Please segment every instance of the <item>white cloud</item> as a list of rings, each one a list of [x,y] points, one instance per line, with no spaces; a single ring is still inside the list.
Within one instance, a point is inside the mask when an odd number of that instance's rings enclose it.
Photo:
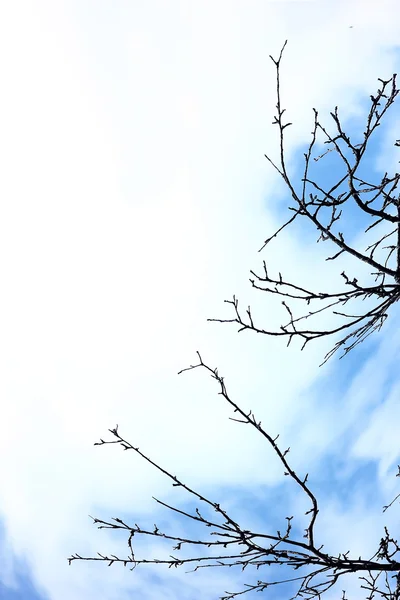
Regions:
[[[165,491],[165,484],[142,463],[109,448],[90,448],[115,422],[146,451],[204,485],[274,481],[280,469],[266,473],[264,463],[246,470],[247,455],[257,457],[262,448],[248,431],[233,432],[215,388],[194,372],[177,379],[175,372],[193,360],[197,348],[226,374],[230,390],[273,429],[291,431],[300,409],[292,407],[297,395],[315,380],[320,348],[304,353],[285,350],[283,342],[236,334],[234,328],[205,324],[205,318],[223,313],[222,299],[236,293],[260,311],[275,307],[246,288],[247,271],[259,262],[256,251],[275,223],[263,204],[273,203],[277,182],[262,154],[276,151],[276,131],[269,126],[274,106],[274,72],[267,55],[277,54],[285,38],[290,38],[283,66],[285,104],[295,125],[288,138],[288,152],[308,138],[313,104],[325,110],[338,102],[348,116],[357,115],[363,98],[378,77],[395,71],[394,47],[400,27],[394,1],[382,4],[338,3],[318,2],[287,6],[283,3],[204,2],[192,4],[154,2],[96,5],[81,1],[77,3],[7,3],[1,10],[2,98],[2,212],[0,238],[2,293],[1,303],[2,421],[1,453],[10,457],[0,465],[2,484],[0,506],[14,552],[28,557],[36,581],[55,599],[101,597],[109,600],[130,586],[118,572],[98,568],[94,579],[82,564],[67,569],[64,557],[83,546],[94,552],[99,541],[86,519],[94,504],[114,513],[119,510],[149,511],[148,496]],[[317,255],[301,247],[301,240],[289,239],[266,256],[284,272],[308,273],[315,282],[324,276]]]

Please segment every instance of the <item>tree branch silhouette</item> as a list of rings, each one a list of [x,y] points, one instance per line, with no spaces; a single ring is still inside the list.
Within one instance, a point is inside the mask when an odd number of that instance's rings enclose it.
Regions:
[[[237,591],[226,591],[220,600],[231,600],[246,593],[257,591],[261,592],[272,586],[297,582],[299,587],[295,597],[320,598],[322,594],[332,588],[342,576],[351,573],[360,573],[365,589],[373,590],[384,598],[389,600],[387,587],[390,583],[389,575],[398,578],[400,567],[398,542],[386,530],[373,557],[367,559],[350,557],[348,551],[335,556],[323,551],[323,544],[317,547],[314,530],[319,510],[317,500],[308,483],[308,474],[300,477],[291,466],[288,457],[290,449],[282,450],[277,443],[279,436],[273,437],[256,418],[252,411],[246,411],[229,395],[223,376],[204,362],[198,352],[199,362],[179,372],[199,369],[205,371],[217,382],[219,389],[218,393],[233,410],[234,416],[230,420],[253,427],[281,461],[284,475],[290,478],[309,500],[310,506],[306,513],[309,519],[303,539],[293,535],[293,516],[285,516],[286,528],[284,532],[253,531],[242,527],[221,504],[205,496],[129,442],[119,433],[118,426],[109,430],[114,439],[108,440],[101,439],[95,445],[119,444],[124,450],[131,450],[170,480],[174,487],[180,487],[201,504],[191,511],[182,509],[156,498],[155,502],[176,514],[205,527],[209,534],[202,539],[164,532],[156,524],[152,530],[114,517],[109,521],[95,517],[91,517],[98,528],[126,531],[129,554],[124,557],[99,553],[95,556],[89,557],[74,553],[68,559],[70,564],[75,560],[103,562],[109,566],[119,563],[132,569],[139,565],[154,564],[176,567],[189,566],[193,572],[203,568],[239,568],[243,571],[254,569],[258,572],[265,567],[271,566],[298,571],[299,575],[275,580],[259,579]],[[155,538],[172,543],[172,553],[166,558],[143,558],[136,555],[133,542],[138,536]],[[205,515],[200,506],[206,507],[216,513],[216,519]],[[184,555],[186,549],[194,550],[195,556]],[[379,588],[381,575],[384,575],[384,586]],[[391,595],[391,600],[400,596]]]
[[[346,254],[374,269],[371,274],[377,283],[373,285],[361,285],[356,277],[350,277],[342,270],[341,275],[345,287],[334,294],[318,290],[307,290],[301,285],[288,281],[279,273],[278,277],[270,277],[265,260],[261,275],[251,271],[250,283],[254,289],[282,297],[289,320],[276,331],[256,324],[249,308],[244,312],[240,311],[237,296],[225,302],[233,307],[233,318],[213,318],[207,320],[225,323],[235,323],[239,325],[239,332],[247,330],[271,336],[279,336],[287,338],[289,344],[295,336],[302,340],[302,350],[310,340],[333,335],[340,338],[326,355],[322,365],[340,349],[344,350],[341,358],[363,341],[372,333],[380,330],[392,305],[400,299],[400,196],[398,192],[399,172],[389,177],[386,172],[378,182],[366,181],[359,173],[370,141],[399,94],[395,74],[387,80],[379,79],[380,85],[375,95],[370,95],[370,107],[367,114],[365,127],[360,143],[353,143],[342,126],[337,105],[330,114],[336,130],[331,134],[320,122],[318,111],[314,109],[314,123],[308,150],[304,154],[304,168],[299,191],[290,177],[286,162],[285,131],[292,123],[283,121],[286,109],[282,108],[280,73],[285,43],[277,60],[270,56],[276,68],[276,113],[273,123],[279,130],[280,159],[278,164],[265,154],[268,161],[284,181],[294,205],[288,207],[293,214],[278,230],[266,239],[260,251],[273,241],[281,232],[300,218],[306,218],[319,234],[317,241],[328,241],[335,246],[335,251],[325,259],[331,262]],[[366,233],[381,223],[390,228],[363,251],[358,250],[339,228],[343,220],[343,209],[352,203],[372,221],[366,228]],[[339,174],[335,183],[327,188],[310,175],[310,163],[316,163],[332,152],[337,156],[341,163],[343,174]],[[312,328],[313,317],[325,310],[342,318],[340,325],[325,329]],[[368,298],[374,301],[373,308],[354,314],[343,312],[340,308]],[[296,318],[287,302],[287,298],[303,301],[307,305],[320,306]],[[320,156],[314,156],[318,135],[322,135],[323,142],[328,148]],[[392,237],[396,237],[392,244],[383,247],[382,243]],[[305,327],[304,320],[309,320],[311,327]],[[380,260],[376,256],[378,252],[384,255]],[[399,146],[398,139],[394,145]]]
[[[276,69],[277,112],[274,119],[279,131],[280,157],[278,165],[265,156],[284,181],[294,204],[290,206],[291,216],[276,232],[266,239],[260,251],[301,217],[312,223],[319,235],[318,241],[327,241],[334,245],[334,251],[325,260],[334,261],[346,254],[374,269],[374,283],[363,286],[356,277],[341,272],[343,288],[333,292],[309,290],[307,286],[287,280],[281,275],[271,276],[264,261],[261,275],[252,271],[250,281],[254,289],[279,296],[290,320],[276,332],[255,323],[250,307],[241,312],[236,296],[226,302],[233,308],[233,317],[229,319],[208,319],[212,321],[236,323],[241,331],[248,330],[267,335],[285,337],[289,344],[294,337],[302,339],[302,349],[311,340],[333,335],[340,338],[325,357],[324,363],[341,347],[344,355],[382,327],[393,305],[400,298],[400,196],[397,192],[400,175],[385,173],[378,183],[367,181],[360,173],[362,161],[372,137],[399,93],[396,83],[396,74],[387,80],[380,79],[380,87],[374,96],[370,96],[370,105],[361,142],[355,144],[343,129],[337,106],[331,114],[336,130],[332,134],[320,123],[318,113],[314,108],[314,123],[310,143],[304,157],[304,168],[300,186],[295,186],[288,173],[285,152],[285,131],[292,123],[283,121],[285,110],[281,104],[280,69],[286,41],[277,60],[271,57]],[[308,500],[307,525],[303,534],[298,535],[293,525],[295,516],[285,516],[282,530],[253,530],[243,527],[227,508],[205,495],[124,438],[117,427],[110,430],[111,440],[102,439],[94,445],[118,444],[126,451],[132,451],[170,481],[173,487],[181,488],[197,506],[185,509],[154,497],[156,503],[186,522],[205,529],[200,536],[164,530],[155,525],[149,528],[115,517],[110,520],[91,517],[98,528],[126,532],[128,552],[125,557],[99,553],[95,556],[70,555],[68,561],[95,561],[111,565],[120,564],[134,569],[140,565],[164,565],[170,568],[189,567],[193,572],[206,568],[231,568],[253,573],[252,580],[237,591],[226,591],[220,600],[230,600],[251,592],[263,592],[273,586],[291,584],[299,586],[292,598],[318,599],[349,574],[357,574],[369,600],[379,597],[385,600],[400,600],[400,546],[386,528],[373,557],[352,557],[348,551],[334,555],[324,550],[324,544],[316,540],[316,527],[319,511],[318,500],[310,485],[308,473],[300,476],[289,461],[290,448],[283,450],[278,443],[278,438],[264,428],[252,411],[245,410],[228,392],[224,379],[215,368],[208,366],[198,352],[198,362],[179,372],[202,370],[217,383],[219,397],[233,409],[232,421],[251,427],[279,459],[284,474]],[[350,203],[371,220],[365,232],[383,224],[389,228],[362,252],[353,243],[339,228],[345,207]],[[311,175],[311,163],[317,163],[331,152],[339,157],[344,173],[339,175],[335,184],[326,188]],[[140,545],[137,540],[151,538],[170,545],[172,553],[165,557],[148,558],[140,555]],[[312,319],[326,311],[342,318],[339,325],[326,329],[312,328]],[[373,306],[354,314],[343,311],[344,307],[367,299],[373,300]],[[300,316],[295,316],[289,302],[301,301],[314,309]],[[323,135],[327,150],[318,156],[314,156],[318,134]],[[398,500],[399,494],[383,508],[384,512]],[[269,567],[273,574],[271,578],[260,576]],[[389,245],[383,246],[393,235],[396,240]],[[277,569],[284,575],[276,579],[274,575]],[[348,600],[343,592],[342,600]]]

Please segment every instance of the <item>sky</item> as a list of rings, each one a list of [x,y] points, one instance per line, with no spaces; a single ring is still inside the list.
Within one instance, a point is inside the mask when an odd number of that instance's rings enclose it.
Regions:
[[[225,590],[252,580],[249,574],[213,572],[190,574],[161,569],[126,570],[76,561],[70,568],[66,560],[72,553],[125,552],[125,541],[93,527],[89,514],[105,519],[125,515],[135,522],[161,523],[170,528],[186,526],[158,508],[150,497],[185,503],[171,485],[141,461],[113,446],[94,447],[117,422],[125,438],[249,522],[268,528],[291,510],[302,512],[302,500],[283,485],[281,469],[261,439],[231,421],[213,383],[201,372],[176,373],[196,360],[196,349],[211,366],[218,366],[233,397],[291,446],[293,464],[307,471],[323,499],[317,532],[333,550],[367,551],[381,538],[383,524],[396,523],[396,507],[382,517],[381,507],[398,492],[396,432],[399,412],[399,311],[395,310],[383,330],[346,358],[317,367],[332,341],[287,348],[283,340],[241,333],[233,326],[206,322],[209,317],[232,316],[223,301],[236,294],[245,308],[250,302],[261,323],[279,326],[286,317],[280,303],[253,291],[248,281],[250,268],[259,271],[264,258],[274,270],[318,288],[340,285],[340,268],[324,261],[327,251],[308,228],[288,231],[262,253],[257,253],[264,240],[285,220],[288,200],[285,189],[263,155],[277,156],[278,138],[272,123],[275,101],[275,73],[269,55],[277,56],[287,38],[282,68],[282,99],[293,124],[287,135],[287,158],[293,172],[298,174],[316,106],[324,117],[338,104],[348,130],[355,133],[379,78],[388,78],[400,68],[400,18],[396,0],[224,1],[16,0],[0,6],[0,159],[1,163],[0,278],[1,435],[0,440],[0,599],[9,600],[215,599]],[[371,169],[397,169],[398,159],[393,147],[400,116],[398,107],[393,109],[370,158]],[[354,222],[353,236],[363,241],[363,232]],[[153,555],[160,550],[151,544],[143,550]]]

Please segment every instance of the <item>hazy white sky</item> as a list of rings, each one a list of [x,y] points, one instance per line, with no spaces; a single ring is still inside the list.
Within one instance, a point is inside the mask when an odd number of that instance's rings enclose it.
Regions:
[[[380,445],[380,432],[398,410],[399,381],[393,378],[400,351],[395,335],[383,334],[367,362],[335,363],[317,370],[324,349],[318,345],[301,354],[298,348],[287,350],[281,341],[237,334],[234,328],[207,323],[205,318],[224,314],[223,300],[236,293],[246,306],[251,299],[261,315],[279,324],[282,314],[278,305],[251,295],[247,273],[266,257],[283,272],[329,285],[334,268],[323,263],[319,247],[304,247],[299,238],[286,236],[264,257],[256,252],[278,221],[282,192],[263,155],[277,153],[277,133],[271,125],[274,107],[274,70],[268,54],[277,55],[285,39],[289,40],[282,68],[284,103],[295,126],[288,133],[287,154],[296,165],[298,147],[309,139],[313,105],[326,112],[338,104],[350,127],[379,78],[389,76],[399,68],[400,15],[396,1],[176,1],[3,1],[0,10],[0,153],[1,175],[0,260],[1,458],[0,516],[4,525],[0,551],[8,566],[0,574],[7,586],[17,586],[21,563],[39,592],[51,600],[122,599],[135,592],[139,598],[195,598],[193,588],[211,599],[225,589],[224,574],[193,578],[163,572],[149,581],[145,571],[132,573],[81,564],[68,567],[65,558],[75,551],[87,553],[109,549],[115,540],[95,530],[86,515],[152,514],[151,495],[170,497],[170,487],[145,465],[115,448],[94,448],[92,444],[117,422],[126,436],[168,466],[218,495],[218,485],[237,487],[276,483],[280,472],[273,461],[266,470],[263,446],[247,431],[237,432],[211,383],[196,372],[177,377],[177,371],[195,360],[195,349],[224,373],[234,396],[298,448],[298,461],[311,461],[330,444],[355,461],[377,459],[382,477],[393,467],[399,452],[389,434]],[[359,493],[343,518],[344,530],[358,509]],[[349,446],[342,448],[349,430],[358,423]],[[352,467],[340,465],[338,479]],[[327,508],[326,519],[337,511],[333,504]],[[375,160],[389,156],[385,147]],[[381,481],[385,494],[392,484]]]

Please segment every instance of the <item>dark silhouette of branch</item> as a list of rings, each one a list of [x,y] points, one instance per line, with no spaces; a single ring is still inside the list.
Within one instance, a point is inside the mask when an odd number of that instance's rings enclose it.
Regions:
[[[283,180],[294,203],[289,209],[293,214],[278,230],[266,239],[260,251],[298,218],[306,218],[320,235],[317,241],[330,241],[336,249],[326,260],[333,261],[344,255],[350,256],[374,269],[375,286],[360,284],[357,278],[347,276],[345,272],[340,272],[346,286],[341,291],[334,294],[319,291],[305,290],[303,286],[285,280],[280,273],[278,278],[269,275],[265,261],[260,276],[252,270],[250,282],[253,288],[271,294],[276,294],[285,299],[282,303],[289,315],[289,322],[276,331],[255,324],[249,307],[243,317],[238,309],[238,299],[225,301],[233,307],[234,314],[232,318],[208,319],[212,321],[239,324],[239,331],[250,330],[267,335],[286,337],[289,344],[294,336],[303,340],[302,349],[312,339],[334,335],[339,338],[332,348],[326,355],[323,365],[340,347],[345,355],[375,331],[379,330],[386,319],[391,306],[400,299],[400,197],[398,190],[400,174],[396,173],[389,177],[387,172],[378,182],[366,181],[360,173],[370,140],[399,94],[396,82],[396,74],[387,80],[379,79],[380,85],[375,95],[370,95],[370,107],[366,117],[366,124],[359,143],[354,143],[343,129],[337,105],[331,114],[335,130],[332,134],[320,122],[318,112],[314,109],[314,124],[308,149],[304,156],[304,168],[299,191],[288,173],[285,154],[285,129],[293,124],[284,120],[285,110],[282,106],[280,83],[280,71],[285,42],[278,59],[271,58],[276,68],[276,80],[277,110],[273,123],[278,126],[280,156],[278,165],[266,154],[267,159]],[[382,224],[389,227],[389,231],[385,232],[363,251],[359,250],[339,228],[347,220],[342,211],[352,204],[361,212],[361,217],[373,219],[365,231]],[[310,175],[311,163],[316,163],[333,152],[341,164],[335,185],[325,187]],[[341,318],[341,324],[321,331],[312,327],[313,316],[327,310]],[[318,307],[299,317],[295,317],[285,298],[300,300]],[[374,301],[373,309],[358,309],[354,315],[337,309],[367,298]],[[314,156],[317,139],[320,134],[327,149],[320,156]],[[392,245],[382,246],[383,242],[395,235]],[[311,326],[305,329],[303,323],[308,318]],[[378,252],[382,254],[383,258],[377,258]],[[394,145],[399,146],[398,139]]]
[[[289,463],[288,456],[290,449],[282,450],[277,443],[279,435],[274,437],[264,429],[251,410],[247,412],[229,395],[224,379],[217,370],[207,365],[198,353],[199,362],[179,372],[200,369],[205,371],[218,383],[219,394],[232,408],[235,416],[230,420],[253,427],[278,457],[283,467],[283,471],[309,499],[310,507],[305,514],[310,518],[302,540],[293,534],[293,516],[286,516],[286,531],[269,532],[248,530],[242,527],[221,504],[208,498],[155,461],[120,435],[118,426],[109,430],[113,437],[110,441],[102,439],[94,445],[118,444],[125,450],[131,450],[172,481],[173,486],[182,488],[200,505],[191,510],[184,510],[154,497],[157,503],[188,520],[204,526],[208,534],[203,539],[188,535],[184,536],[163,531],[156,525],[152,528],[145,528],[135,523],[129,523],[119,518],[113,518],[109,521],[95,517],[93,521],[99,528],[126,531],[129,554],[124,557],[99,553],[95,556],[83,556],[76,553],[69,556],[69,564],[76,560],[104,562],[110,566],[118,562],[133,569],[139,565],[156,564],[174,567],[187,566],[194,572],[202,568],[225,567],[259,571],[270,566],[297,571],[298,575],[275,580],[259,579],[237,591],[226,591],[220,600],[230,600],[247,593],[257,591],[263,592],[272,586],[289,583],[298,583],[299,587],[295,597],[320,598],[322,594],[333,587],[344,574],[360,573],[362,587],[379,594],[387,600],[400,597],[395,595],[387,596],[392,574],[397,578],[400,571],[399,544],[386,530],[374,556],[370,559],[352,558],[347,551],[336,556],[323,551],[323,545],[317,546],[314,531],[319,510],[317,500],[308,483],[308,474],[300,477]],[[171,543],[173,553],[165,558],[145,558],[136,556],[134,541],[138,536],[155,538]],[[213,519],[201,509],[202,505],[217,515]],[[378,584],[382,575],[386,576],[382,589]],[[195,555],[185,556],[185,549],[190,549]]]
[[[310,340],[333,335],[340,337],[325,358],[324,363],[341,347],[344,355],[380,328],[388,316],[392,305],[400,298],[400,196],[397,192],[400,174],[385,175],[377,182],[367,181],[360,171],[369,141],[398,95],[395,75],[387,80],[380,79],[380,87],[371,101],[361,142],[355,144],[343,129],[337,106],[331,114],[336,130],[331,134],[319,121],[318,113],[314,108],[314,123],[310,143],[304,157],[304,168],[300,186],[295,185],[289,176],[285,158],[284,131],[292,124],[283,120],[285,110],[281,105],[280,68],[286,41],[277,60],[271,58],[276,68],[277,113],[273,122],[278,126],[280,142],[280,157],[278,165],[265,156],[283,179],[293,201],[290,218],[265,241],[260,251],[300,217],[305,217],[319,233],[318,241],[327,241],[334,245],[334,250],[325,260],[333,261],[346,254],[374,269],[374,281],[368,286],[341,270],[343,288],[333,292],[309,290],[307,286],[286,280],[282,275],[271,276],[264,261],[262,274],[251,273],[251,283],[254,289],[280,296],[289,321],[274,332],[255,323],[250,307],[241,312],[236,296],[226,302],[233,308],[233,318],[208,320],[237,323],[240,331],[249,330],[270,336],[283,336],[290,343],[293,337],[301,337],[303,349]],[[229,600],[253,592],[263,592],[273,586],[290,584],[298,587],[292,598],[320,599],[323,594],[337,585],[346,575],[357,574],[367,599],[400,600],[400,545],[386,528],[374,554],[371,558],[353,557],[348,551],[334,555],[324,549],[324,544],[316,540],[316,524],[319,512],[318,500],[309,483],[308,473],[301,477],[291,465],[289,459],[290,447],[284,450],[277,444],[279,435],[274,436],[264,428],[251,410],[244,410],[228,392],[224,379],[215,368],[208,367],[198,352],[198,362],[181,371],[202,370],[217,383],[219,397],[233,409],[232,421],[253,428],[280,461],[284,474],[308,500],[307,523],[303,536],[293,525],[296,516],[285,516],[282,530],[251,530],[242,526],[222,504],[208,497],[125,439],[116,427],[110,430],[111,440],[100,439],[95,445],[119,444],[124,450],[132,451],[171,481],[173,487],[182,488],[194,505],[177,506],[154,497],[157,504],[202,531],[201,535],[160,529],[156,524],[150,528],[115,517],[110,520],[91,517],[99,529],[108,529],[125,532],[129,552],[123,558],[113,554],[98,553],[94,556],[71,555],[68,561],[95,561],[112,565],[118,563],[133,569],[140,565],[165,565],[170,568],[187,567],[193,571],[214,568],[233,568],[252,574],[252,580],[239,590],[225,592],[220,600]],[[351,204],[369,221],[366,233],[378,226],[388,227],[363,253],[339,227],[343,222],[345,208]],[[311,166],[329,154],[338,158],[342,168],[334,185],[324,186],[311,175]],[[170,555],[150,558],[140,555],[140,539],[151,539],[170,546]],[[312,328],[313,316],[326,314],[326,310],[340,318],[340,324],[324,329]],[[300,316],[294,316],[290,301],[302,301],[313,309]],[[344,307],[367,299],[372,302],[365,308],[344,312]],[[322,133],[326,150],[318,156],[314,156],[318,137]],[[400,493],[384,508],[384,512],[400,498]],[[344,590],[341,600],[347,600]],[[282,576],[275,578],[277,570]]]
[[[392,506],[399,498],[400,500],[400,493],[396,495],[389,504],[384,506],[383,508],[383,512],[387,512],[385,511]],[[398,465],[398,472],[396,475],[396,477],[400,477],[400,465]]]

